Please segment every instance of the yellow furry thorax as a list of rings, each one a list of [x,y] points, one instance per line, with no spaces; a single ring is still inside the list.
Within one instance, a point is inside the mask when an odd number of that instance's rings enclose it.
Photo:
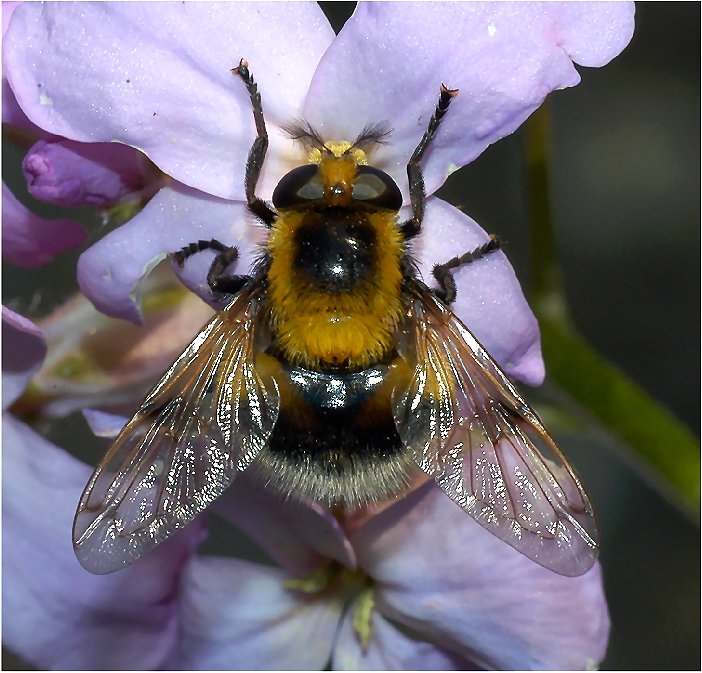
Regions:
[[[271,230],[267,244],[270,259],[268,301],[275,344],[289,362],[310,369],[337,367],[360,370],[380,361],[392,350],[395,327],[402,314],[401,295],[402,274],[401,265],[404,243],[397,224],[397,213],[389,210],[366,212],[361,215],[375,233],[373,272],[354,289],[346,292],[326,292],[309,283],[295,265],[295,234],[305,220],[307,209],[280,209]],[[352,184],[357,164],[363,162],[365,157],[346,153],[349,143],[327,143],[328,153],[320,158],[320,173],[323,179],[332,174],[334,180],[342,178]],[[354,203],[334,201],[328,205],[342,208],[344,213],[354,214]]]

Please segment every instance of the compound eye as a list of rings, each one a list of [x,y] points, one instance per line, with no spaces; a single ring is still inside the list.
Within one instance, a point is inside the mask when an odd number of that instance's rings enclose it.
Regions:
[[[323,197],[323,186],[319,178],[318,165],[310,164],[298,167],[287,173],[280,181],[274,190],[272,198],[273,204],[276,208],[289,208],[309,204],[310,201],[318,200]]]
[[[396,211],[402,207],[402,194],[394,181],[387,173],[371,166],[358,166],[356,179],[353,186],[352,195],[353,199],[378,208]]]

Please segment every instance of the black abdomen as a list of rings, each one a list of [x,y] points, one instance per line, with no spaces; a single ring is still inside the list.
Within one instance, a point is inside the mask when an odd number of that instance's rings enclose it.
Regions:
[[[392,417],[390,398],[394,368],[392,364],[377,365],[361,372],[320,373],[282,363],[277,377],[281,398],[280,413],[268,447],[262,451],[257,460],[259,471],[268,483],[287,493],[301,495],[332,504],[357,506],[394,495],[407,487],[413,462],[402,445]]]

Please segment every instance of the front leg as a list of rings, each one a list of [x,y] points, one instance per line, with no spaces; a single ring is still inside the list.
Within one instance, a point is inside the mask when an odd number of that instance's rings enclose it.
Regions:
[[[448,108],[451,101],[458,93],[458,89],[450,89],[441,84],[440,97],[427,129],[410,159],[407,166],[410,199],[412,210],[412,218],[401,224],[400,229],[405,239],[413,238],[420,233],[426,201],[426,196],[423,176],[420,164],[422,157],[436,134],[440,123]]]
[[[262,220],[267,227],[271,227],[276,215],[275,211],[270,208],[264,201],[255,195],[255,190],[265,157],[269,141],[262,109],[261,97],[256,84],[248,68],[248,63],[245,59],[241,59],[238,67],[230,71],[241,78],[247,89],[251,101],[253,114],[257,132],[257,136],[250,150],[247,160],[245,178],[245,193],[248,206],[252,213]]]

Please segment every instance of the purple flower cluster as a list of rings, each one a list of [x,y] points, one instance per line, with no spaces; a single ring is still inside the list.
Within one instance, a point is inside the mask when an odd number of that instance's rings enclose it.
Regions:
[[[266,200],[282,175],[305,158],[281,129],[293,119],[305,118],[327,138],[349,140],[370,122],[389,121],[394,133],[369,159],[396,180],[408,202],[405,166],[432,113],[441,81],[460,90],[423,165],[428,195],[435,192],[450,173],[477,157],[487,146],[515,130],[551,92],[580,82],[574,64],[601,67],[617,55],[632,37],[634,12],[632,3],[361,3],[337,37],[315,3],[28,3],[4,14],[3,122],[21,128],[36,140],[22,165],[31,195],[53,204],[104,207],[137,202],[137,215],[83,252],[77,269],[81,291],[105,314],[138,322],[143,317],[136,286],[167,254],[201,238],[238,246],[244,273],[264,232],[247,214],[243,188],[244,165],[254,134],[249,100],[229,71],[245,56],[259,84],[271,142],[258,190]],[[540,567],[484,531],[430,483],[390,506],[345,520],[312,502],[288,503],[241,477],[212,509],[254,539],[269,562],[197,554],[207,534],[206,515],[129,568],[109,576],[90,576],[77,563],[70,544],[71,519],[90,469],[6,412],[41,364],[46,348],[40,329],[3,308],[3,638],[9,649],[41,668],[362,669],[584,668],[599,664],[605,653],[609,624],[599,565],[580,578],[564,578]],[[458,272],[455,311],[512,377],[536,385],[544,376],[537,325],[506,256],[500,253]],[[35,266],[84,241],[84,229],[69,221],[46,222],[29,213],[3,188],[3,256],[12,263]],[[434,264],[486,241],[488,236],[468,215],[435,197],[428,198],[423,235],[413,249],[425,276]],[[212,302],[205,276],[211,257],[204,253],[176,271],[188,288]],[[100,424],[115,420],[92,413],[96,434],[109,434]]]

